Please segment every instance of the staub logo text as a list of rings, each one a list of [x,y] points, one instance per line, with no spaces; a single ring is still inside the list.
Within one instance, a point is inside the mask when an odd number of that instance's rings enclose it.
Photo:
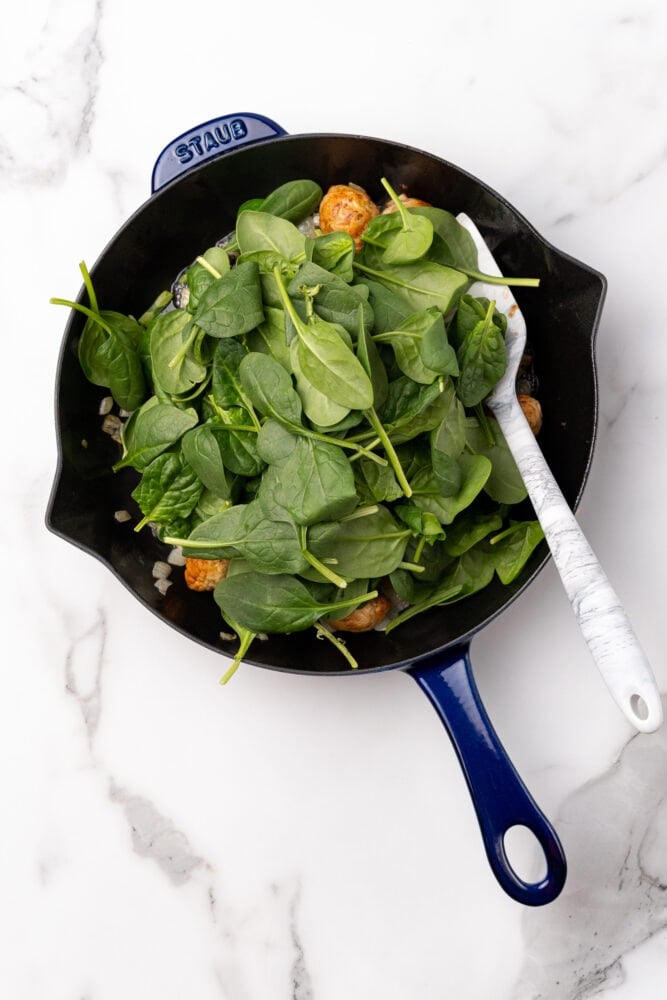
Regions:
[[[243,120],[237,118],[223,123],[201,133],[194,135],[184,142],[179,143],[174,149],[174,153],[180,162],[184,164],[189,162],[199,156],[203,156],[215,150],[246,137],[248,132],[247,126]]]

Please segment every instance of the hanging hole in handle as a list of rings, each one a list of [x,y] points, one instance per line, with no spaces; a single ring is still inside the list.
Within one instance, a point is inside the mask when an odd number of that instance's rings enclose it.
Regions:
[[[649,709],[647,703],[641,695],[636,693],[631,696],[630,703],[631,709],[636,718],[643,722],[647,720],[649,716]]]
[[[503,846],[510,866],[517,877],[527,884],[536,884],[542,882],[548,874],[547,860],[541,845],[533,832],[527,827],[521,824],[516,824],[505,831],[503,838]]]

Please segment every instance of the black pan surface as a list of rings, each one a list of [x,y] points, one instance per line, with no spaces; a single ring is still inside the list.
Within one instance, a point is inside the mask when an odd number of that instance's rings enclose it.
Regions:
[[[316,134],[281,137],[229,152],[194,169],[168,184],[145,202],[110,241],[90,271],[101,308],[139,315],[193,258],[234,228],[237,208],[246,199],[263,196],[287,180],[305,177],[316,179],[325,190],[332,183],[356,182],[381,199],[380,178],[385,175],[393,186],[456,213],[463,210],[475,221],[505,274],[540,276],[541,288],[515,290],[535,353],[544,422],[539,443],[570,506],[577,508],[592,460],[597,418],[597,386],[594,354],[595,338],[606,287],[603,275],[551,246],[518,211],[496,192],[461,168],[429,153],[387,140],[350,135]],[[87,383],[77,361],[76,346],[85,319],[74,313],[66,326],[57,375],[56,402],[58,466],[47,514],[48,528],[103,561],[143,604],[172,627],[212,650],[233,656],[236,642],[219,638],[224,625],[212,596],[189,591],[178,577],[163,598],[154,586],[151,571],[154,560],[165,558],[167,550],[146,530],[136,535],[130,523],[118,524],[113,515],[118,509],[134,510],[129,494],[136,480],[133,471],[111,472],[118,448],[102,430],[97,406],[104,391]],[[428,655],[465,642],[515,600],[549,559],[546,544],[542,543],[517,581],[508,587],[495,583],[470,599],[420,615],[389,635],[376,632],[346,637],[362,673],[409,665]],[[323,674],[351,673],[334,648],[317,640],[314,630],[253,643],[245,662],[284,671]]]

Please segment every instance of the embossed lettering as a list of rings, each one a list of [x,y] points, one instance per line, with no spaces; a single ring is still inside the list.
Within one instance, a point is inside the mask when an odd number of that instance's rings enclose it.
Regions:
[[[229,131],[229,126],[225,123],[222,127],[218,126],[215,127],[215,134],[220,144],[225,145],[231,141],[231,137]]]
[[[187,144],[180,144],[175,147],[174,153],[182,164],[188,163],[193,157],[192,151]]]
[[[238,140],[244,138],[247,134],[247,128],[242,119],[233,119],[230,125],[233,138]]]
[[[195,153],[202,156],[217,149],[221,145],[226,145],[233,141],[241,140],[247,136],[248,130],[245,122],[241,119],[232,119],[230,123],[225,122],[220,125],[216,125],[213,130],[206,130],[202,136],[196,134],[190,138],[187,143],[181,143],[175,147],[174,152],[179,161],[184,164],[190,162],[194,157]]]

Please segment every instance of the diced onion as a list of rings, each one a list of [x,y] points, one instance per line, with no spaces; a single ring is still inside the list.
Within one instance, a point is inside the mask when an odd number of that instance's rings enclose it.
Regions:
[[[168,578],[172,571],[172,567],[167,562],[161,561],[156,561],[153,566],[152,571],[153,577],[158,580]]]

